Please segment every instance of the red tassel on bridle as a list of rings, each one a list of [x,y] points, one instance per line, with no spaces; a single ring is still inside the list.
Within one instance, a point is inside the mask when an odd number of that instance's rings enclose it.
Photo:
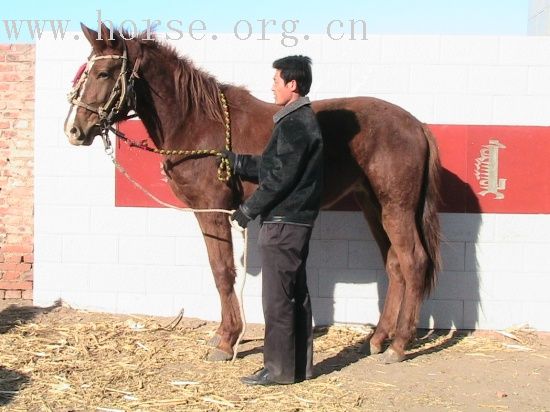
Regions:
[[[72,81],[73,87],[75,86],[81,77],[85,70],[86,69],[87,63],[85,63],[81,65]]]

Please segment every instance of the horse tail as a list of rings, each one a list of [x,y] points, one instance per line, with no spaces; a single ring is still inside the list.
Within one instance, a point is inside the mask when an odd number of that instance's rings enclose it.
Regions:
[[[437,274],[441,267],[440,242],[441,238],[440,225],[438,214],[438,207],[440,203],[440,182],[441,166],[438,148],[434,137],[427,125],[421,125],[428,144],[428,149],[422,189],[423,195],[420,200],[419,205],[418,223],[423,244],[429,259],[428,266],[426,270],[424,286],[424,295],[428,296],[437,282]]]

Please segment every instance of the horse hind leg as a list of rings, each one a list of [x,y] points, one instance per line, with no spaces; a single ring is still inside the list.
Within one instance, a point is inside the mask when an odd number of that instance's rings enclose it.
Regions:
[[[395,334],[398,317],[400,310],[405,288],[403,277],[394,248],[390,247],[387,257],[386,264],[386,270],[388,277],[388,287],[381,316],[375,331],[370,340],[370,350],[371,354],[377,354],[382,351],[384,342],[387,338],[392,338]]]
[[[383,223],[389,238],[392,244],[391,248],[395,254],[395,264],[401,277],[399,282],[402,292],[402,298],[398,312],[394,338],[391,345],[383,354],[381,360],[385,363],[391,363],[402,361],[405,357],[405,350],[415,333],[424,292],[426,270],[428,266],[428,257],[419,236],[413,212],[404,210],[394,210],[384,216]]]
[[[389,283],[383,308],[380,318],[375,331],[368,341],[364,343],[360,349],[361,352],[368,355],[373,355],[381,352],[385,340],[394,334],[404,289],[403,277],[400,272],[399,265],[395,251],[391,248],[391,244],[382,224],[381,215],[381,209],[379,204],[371,193],[370,189],[366,188],[355,193],[355,197],[362,210],[380,250],[389,278]]]

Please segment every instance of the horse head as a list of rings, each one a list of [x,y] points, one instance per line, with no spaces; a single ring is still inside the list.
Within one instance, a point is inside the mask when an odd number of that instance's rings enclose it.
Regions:
[[[71,106],[64,125],[64,131],[72,145],[90,145],[93,141],[95,136],[105,134],[113,124],[127,117],[129,111],[135,108],[135,97],[133,89],[133,83],[139,68],[139,58],[135,60],[133,69],[129,68],[128,44],[118,31],[111,32],[103,23],[99,33],[81,24],[82,31],[92,47],[92,51],[86,63],[81,67],[74,80],[73,85],[68,97]]]

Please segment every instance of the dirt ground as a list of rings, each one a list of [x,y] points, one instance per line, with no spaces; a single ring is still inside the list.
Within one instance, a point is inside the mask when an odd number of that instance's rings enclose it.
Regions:
[[[262,326],[250,324],[236,362],[210,363],[205,360],[209,349],[205,342],[214,334],[217,324],[188,318],[172,319],[137,316],[120,316],[79,311],[58,305],[45,309],[13,305],[0,309],[0,410],[20,411],[206,411],[233,410],[254,411],[420,411],[431,410],[472,411],[550,411],[550,336],[524,328],[502,332],[478,332],[420,331],[404,362],[391,365],[381,364],[376,356],[365,357],[357,350],[373,330],[367,327],[338,326],[316,330],[315,342],[316,378],[296,385],[259,388],[242,385],[238,378],[256,371],[262,366]]]

